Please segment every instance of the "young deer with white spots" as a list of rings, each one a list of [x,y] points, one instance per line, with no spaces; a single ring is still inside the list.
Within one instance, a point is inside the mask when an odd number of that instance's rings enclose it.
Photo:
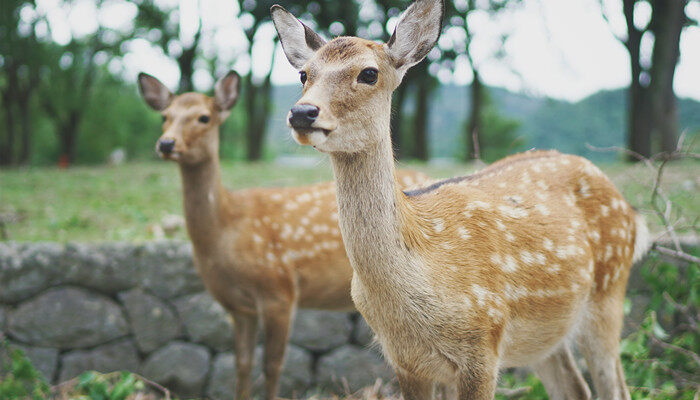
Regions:
[[[443,12],[442,0],[418,0],[402,15],[388,44],[381,44],[353,37],[341,37],[327,42],[278,5],[271,8],[272,17],[289,62],[301,72],[303,94],[288,116],[294,139],[330,155],[335,176],[341,232],[353,268],[352,295],[355,304],[376,334],[385,354],[395,370],[405,399],[431,399],[435,382],[457,386],[460,399],[493,399],[499,368],[528,365],[535,370],[553,399],[584,399],[592,396],[572,357],[571,346],[577,343],[585,357],[600,399],[629,399],[618,352],[626,282],[632,263],[642,257],[649,243],[644,222],[597,167],[582,158],[550,151],[534,151],[508,157],[475,174],[438,182],[418,190],[402,192],[396,182],[390,135],[391,96],[407,70],[426,56],[439,37]]]
[[[236,380],[236,399],[248,399],[251,395],[251,373],[258,320],[262,320],[264,331],[264,366],[266,399],[275,399],[292,315],[296,307],[338,310],[354,309],[350,294],[351,268],[340,236],[334,184],[327,183],[295,188],[260,188],[229,192],[221,184],[219,161],[219,128],[238,98],[239,76],[231,72],[216,83],[214,99],[196,92],[175,96],[155,78],[146,74],[139,74],[139,86],[146,103],[164,116],[163,133],[155,147],[163,158],[178,161],[182,178],[185,216],[188,233],[193,245],[195,263],[207,289],[233,317],[235,330]],[[426,181],[425,175],[412,172],[402,172],[402,182],[407,185]]]

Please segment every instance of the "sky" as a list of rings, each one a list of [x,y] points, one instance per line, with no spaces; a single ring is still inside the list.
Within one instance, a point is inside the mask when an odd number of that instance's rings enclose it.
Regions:
[[[473,48],[476,62],[486,84],[536,96],[577,101],[598,91],[628,86],[630,78],[628,54],[616,36],[624,36],[625,25],[621,0],[585,0],[524,0],[522,4],[508,10],[495,18],[483,13],[471,14],[469,22],[475,33]],[[247,43],[241,27],[250,22],[239,16],[238,4],[232,0],[157,0],[162,4],[180,8],[181,38],[190,41],[197,29],[196,11],[201,10],[204,41],[201,47],[206,54],[216,54],[221,64],[221,76],[229,67],[246,74],[252,61],[254,76],[261,76],[269,69],[274,33],[271,24],[263,25],[256,35],[252,60],[246,56]],[[98,11],[92,0],[76,0],[70,8],[58,0],[37,0],[37,12],[47,15],[52,39],[59,43],[66,43],[70,38],[94,31],[99,23],[114,29],[129,30],[136,12],[135,6],[122,0],[109,0]],[[116,61],[109,67],[133,82],[140,71],[154,75],[171,88],[176,88],[179,77],[177,65],[147,41],[142,39],[130,42],[123,60]],[[681,38],[681,56],[676,72],[674,86],[677,96],[700,100],[700,27],[688,27]],[[274,57],[273,84],[298,84],[298,72],[291,67],[278,46]],[[458,59],[455,71],[433,71],[443,83],[467,84],[473,79],[464,59]],[[196,68],[194,80],[196,90],[209,90],[215,82],[205,68]],[[461,40],[459,33],[446,31],[438,44],[447,49]],[[646,24],[651,11],[643,4],[635,9],[635,24]],[[692,0],[685,11],[696,17],[700,16],[700,1]],[[653,39],[650,35],[643,37],[643,55],[648,57]],[[30,18],[35,11],[25,10],[22,18]],[[502,45],[499,36],[508,33],[508,40]],[[492,57],[497,50],[503,50],[504,57]],[[601,9],[605,11],[608,21],[603,18]],[[386,28],[393,29],[393,19]]]

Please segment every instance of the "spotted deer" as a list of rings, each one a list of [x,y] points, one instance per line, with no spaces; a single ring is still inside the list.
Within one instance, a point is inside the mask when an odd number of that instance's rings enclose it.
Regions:
[[[138,79],[140,91],[147,104],[163,115],[163,135],[157,140],[156,149],[162,158],[176,161],[180,167],[186,225],[194,250],[195,265],[208,291],[227,310],[234,320],[234,350],[236,358],[236,399],[251,398],[251,374],[258,322],[262,320],[264,335],[264,366],[266,399],[275,399],[292,316],[297,307],[336,310],[354,310],[350,294],[351,269],[340,235],[333,182],[293,188],[258,188],[234,191],[227,191],[221,183],[219,159],[219,127],[228,116],[238,97],[239,77],[233,70],[216,83],[214,98],[197,93],[186,93],[175,97],[157,78],[141,73]],[[402,183],[406,185],[426,181],[426,176],[415,172],[401,172]]]
[[[417,0],[402,14],[389,41],[384,44],[353,37],[339,37],[327,42],[277,4],[270,11],[288,61],[299,70],[304,93],[288,114],[294,140],[329,154],[335,178],[341,233],[353,270],[352,299],[375,333],[387,358],[396,372],[405,400],[430,400],[436,383],[456,386],[460,399],[493,399],[499,369],[514,366],[532,366],[552,399],[587,399],[592,396],[573,359],[571,348],[576,343],[583,353],[600,399],[629,399],[618,352],[626,282],[633,262],[640,259],[649,246],[648,232],[644,222],[599,169],[583,158],[551,151],[533,151],[510,156],[473,175],[443,180],[417,190],[402,191],[397,183],[390,139],[391,96],[407,70],[425,57],[439,38],[444,10],[443,0]]]

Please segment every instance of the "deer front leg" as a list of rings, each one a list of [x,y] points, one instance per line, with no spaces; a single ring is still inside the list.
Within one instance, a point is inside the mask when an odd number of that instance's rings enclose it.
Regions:
[[[276,399],[277,391],[289,333],[290,323],[293,305],[276,303],[277,304],[264,306],[264,313],[263,318],[265,337],[264,344],[265,399],[272,400]]]
[[[234,323],[234,348],[236,368],[236,383],[235,400],[247,400],[251,398],[251,373],[253,365],[253,360],[257,327],[258,316],[254,314],[233,313]]]
[[[400,369],[395,367],[400,387],[404,400],[432,400],[434,397],[434,385],[433,381],[416,376]]]

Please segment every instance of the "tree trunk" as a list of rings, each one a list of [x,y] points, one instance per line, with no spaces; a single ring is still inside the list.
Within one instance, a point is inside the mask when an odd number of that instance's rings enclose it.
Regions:
[[[402,146],[402,126],[404,115],[403,109],[406,96],[406,89],[407,85],[399,85],[394,94],[393,101],[393,114],[391,122],[391,138],[393,145],[395,159],[399,159],[403,157]]]
[[[634,26],[633,20],[634,6],[637,0],[624,0],[623,9],[627,25],[627,39],[625,45],[628,51],[630,58],[631,80],[628,92],[628,109],[627,148],[643,156],[648,157],[652,154],[651,143],[651,133],[652,121],[648,95],[648,77],[643,75],[643,71],[640,62],[640,50],[641,38],[643,33]],[[637,161],[636,157],[629,155],[628,161]]]
[[[679,46],[680,36],[686,21],[685,10],[686,0],[655,0],[653,4],[653,15],[650,28],[653,32],[655,39],[650,72],[651,76],[651,84],[649,89],[652,105],[651,109],[654,122],[654,133],[659,137],[662,151],[672,151],[676,148],[678,125],[678,113],[675,95],[673,89],[673,80],[677,63],[680,55]]]
[[[272,92],[271,77],[274,64],[278,39],[274,40],[270,68],[264,80],[260,86],[255,86],[252,75],[252,68],[246,79],[246,86],[248,90],[245,97],[246,109],[248,117],[246,128],[247,148],[246,159],[249,161],[257,161],[262,160],[265,135],[270,112],[272,109]]]
[[[415,111],[413,133],[414,143],[412,157],[426,162],[429,157],[429,152],[427,140],[427,131],[429,107],[429,103],[431,91],[431,78],[427,74],[427,60],[419,65],[420,73],[424,78],[416,80],[417,89],[416,92],[416,107]]]
[[[5,130],[4,139],[0,151],[0,164],[5,166],[12,165],[14,161],[14,156],[15,126],[14,115],[12,111],[12,106],[9,102],[8,96],[4,96],[3,108],[5,111]]]
[[[18,103],[21,128],[21,144],[18,162],[20,165],[28,165],[31,152],[31,135],[32,131],[31,126],[31,122],[29,94],[24,95]]]
[[[71,111],[66,121],[60,125],[61,153],[61,161],[67,163],[66,167],[75,161],[77,140],[79,126],[82,113],[74,111]]]
[[[483,104],[483,87],[478,71],[473,69],[473,80],[469,88],[469,94],[471,102],[470,106],[469,117],[465,133],[466,145],[466,151],[468,159],[479,159],[480,155],[482,126]]]

